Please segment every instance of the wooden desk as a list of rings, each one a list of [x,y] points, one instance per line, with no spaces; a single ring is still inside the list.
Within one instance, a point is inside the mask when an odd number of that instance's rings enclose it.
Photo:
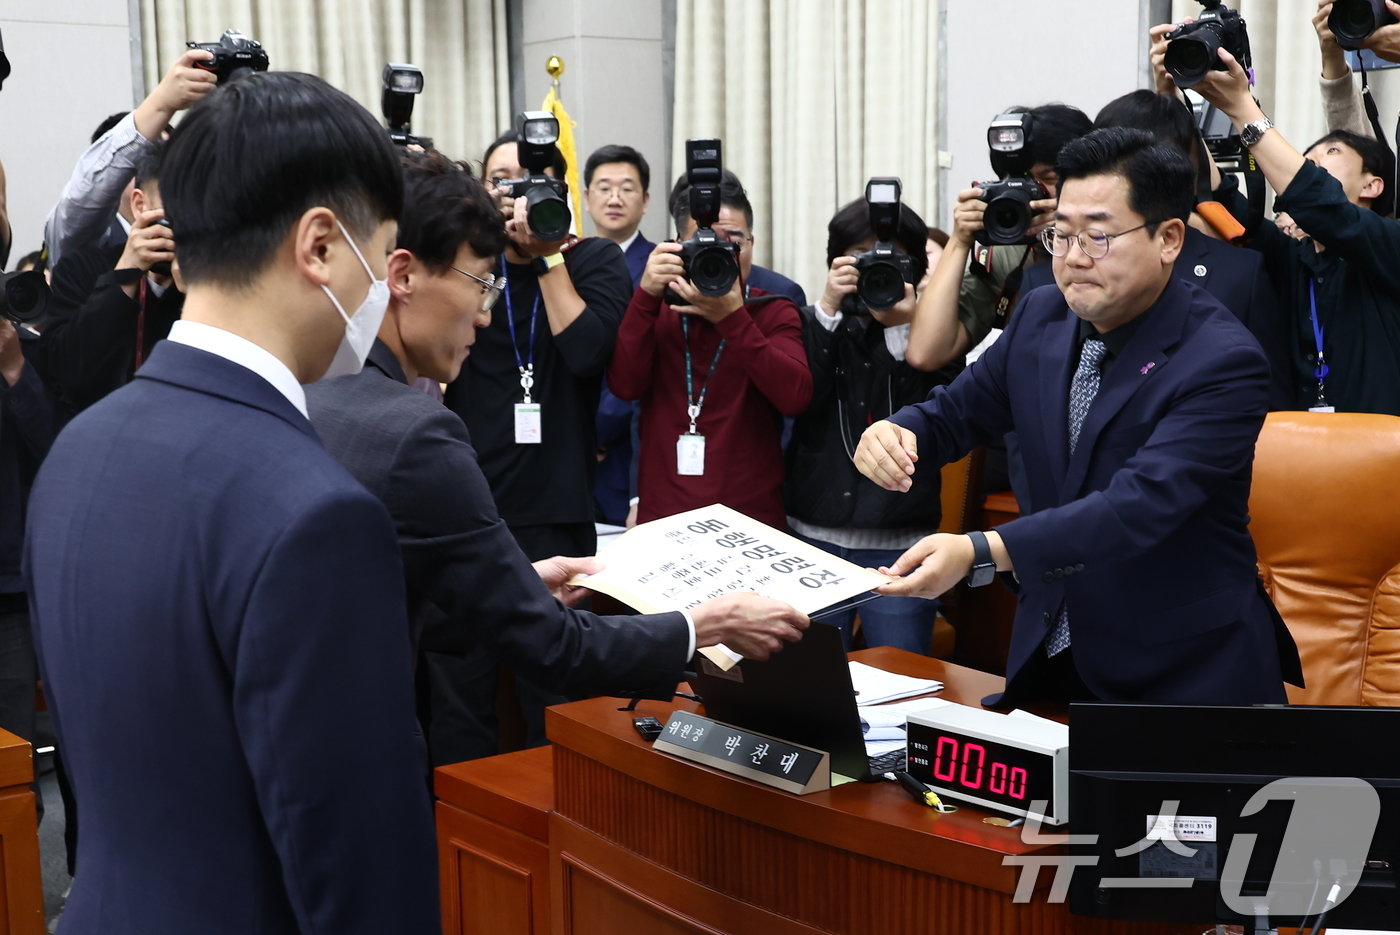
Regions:
[[[0,935],[42,935],[45,929],[35,798],[30,786],[34,778],[32,749],[29,743],[6,731],[0,729]]]
[[[1046,903],[1050,874],[1042,871],[1039,894],[1027,905],[1012,904],[1019,868],[1001,866],[1006,854],[1053,853],[1052,846],[1023,844],[1019,830],[985,825],[985,813],[969,807],[945,816],[915,804],[894,783],[852,784],[801,798],[656,752],[636,734],[616,699],[597,699],[549,708],[546,722],[552,741],[552,784],[545,781],[551,754],[533,750],[437,770],[445,932],[452,933],[648,933],[722,933],[890,935],[939,932],[1062,935],[1181,932],[1181,927],[1124,925],[1071,916],[1065,906]],[[1001,678],[884,647],[856,655],[873,665],[946,681],[945,698],[971,704],[1001,688]],[[644,701],[636,714],[664,718],[675,708],[695,705]],[[537,901],[544,877],[548,879],[548,914]]]

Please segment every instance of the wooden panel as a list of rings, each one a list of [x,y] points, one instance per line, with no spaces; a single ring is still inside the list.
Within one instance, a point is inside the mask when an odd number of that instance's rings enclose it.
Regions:
[[[543,842],[547,834],[547,814],[554,806],[553,747],[540,747],[441,767],[434,771],[434,791],[437,798],[465,811],[469,811]]]
[[[441,802],[437,806],[437,829],[443,925],[445,935],[546,935],[549,931],[549,854],[547,846],[541,841]]]
[[[16,786],[26,786],[34,780],[32,748],[28,742],[7,731],[0,729],[0,789]]]
[[[37,832],[37,820],[34,795],[26,785],[0,793],[0,878],[3,882],[3,890],[0,894],[0,906],[4,907],[2,917],[6,926],[1,932],[16,935],[41,935],[44,931],[43,898]]]

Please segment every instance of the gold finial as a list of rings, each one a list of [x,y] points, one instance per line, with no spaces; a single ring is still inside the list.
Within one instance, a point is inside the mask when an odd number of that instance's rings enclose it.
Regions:
[[[556,83],[565,70],[565,64],[562,58],[558,56],[550,56],[547,61],[546,66],[546,71]]]

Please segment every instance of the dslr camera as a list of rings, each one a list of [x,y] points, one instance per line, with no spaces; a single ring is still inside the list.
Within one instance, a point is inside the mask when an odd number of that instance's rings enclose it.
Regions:
[[[552,166],[554,147],[559,135],[558,121],[552,114],[542,111],[526,111],[517,114],[516,123],[519,165],[525,170],[525,178],[498,181],[497,186],[505,195],[516,199],[525,206],[524,214],[531,232],[543,242],[562,241],[570,234],[571,215],[566,199],[568,189],[567,182],[544,175],[545,169]],[[517,206],[516,217],[521,216]]]
[[[1398,22],[1383,0],[1336,0],[1328,18],[1328,27],[1334,35],[1340,47],[1347,50],[1358,50],[1375,30]]]
[[[422,72],[416,65],[389,63],[384,66],[382,74],[382,89],[381,108],[392,142],[401,146],[417,145],[426,150],[433,148],[432,138],[415,136],[409,130],[416,96],[422,92],[425,83]]]
[[[260,42],[247,37],[237,30],[229,29],[224,32],[218,41],[206,43],[187,42],[187,48],[200,49],[213,53],[214,59],[196,63],[197,67],[214,72],[220,84],[241,78],[256,71],[266,71],[269,66],[269,59]]]
[[[1223,47],[1237,59],[1246,73],[1251,73],[1252,60],[1245,22],[1238,12],[1223,6],[1223,0],[1199,0],[1205,8],[1195,21],[1180,26],[1165,37],[1168,41],[1164,64],[1166,69],[1180,88],[1189,88],[1200,82],[1209,70],[1226,70],[1226,66],[1218,57],[1218,50]]]
[[[703,296],[716,297],[728,294],[739,277],[739,246],[713,231],[721,207],[722,145],[720,139],[688,139],[686,143],[686,173],[690,215],[698,227],[694,237],[682,242],[680,256],[687,278]],[[684,300],[667,288],[664,298],[668,304],[685,304]]]
[[[902,186],[900,179],[892,177],[875,177],[868,181],[865,194],[870,222],[876,241],[872,249],[857,256],[855,266],[858,272],[857,292],[859,311],[890,309],[904,299],[906,283],[913,284],[913,259],[893,244],[900,215]]]
[[[983,219],[984,228],[976,234],[976,240],[983,244],[1026,244],[1032,242],[1028,234],[1033,215],[1031,202],[1049,197],[1047,190],[1030,176],[1032,161],[1033,119],[1029,113],[1007,113],[996,116],[988,128],[988,141],[993,167],[1004,176],[999,180],[973,183],[983,191],[982,199],[987,205]]]
[[[50,291],[42,272],[35,270],[0,273],[0,314],[16,325],[33,322],[41,318],[46,310]]]

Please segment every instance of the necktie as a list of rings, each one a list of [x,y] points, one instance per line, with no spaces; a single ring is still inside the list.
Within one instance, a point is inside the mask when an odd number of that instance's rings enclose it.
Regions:
[[[1102,362],[1107,350],[1106,345],[1099,339],[1090,337],[1083,342],[1078,365],[1070,386],[1068,405],[1068,437],[1070,453],[1074,453],[1085,417],[1099,389]],[[1067,611],[1062,607],[1051,632],[1046,641],[1047,656],[1054,656],[1068,648],[1071,642]]]

